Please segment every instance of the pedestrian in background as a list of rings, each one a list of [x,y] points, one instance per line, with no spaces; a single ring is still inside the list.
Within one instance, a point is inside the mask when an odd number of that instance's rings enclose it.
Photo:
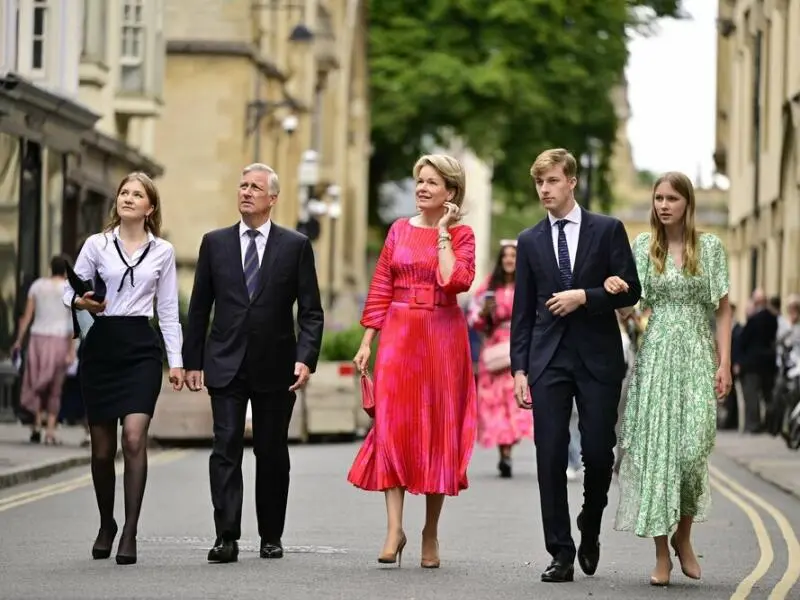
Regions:
[[[457,295],[470,289],[475,273],[475,237],[471,227],[458,223],[465,194],[465,171],[460,162],[447,155],[426,155],[419,159],[413,168],[418,216],[396,220],[389,230],[372,279],[361,322],[365,332],[354,362],[362,374],[367,368],[371,351],[370,345],[379,330],[381,334],[374,370],[375,421],[348,474],[348,481],[364,490],[385,492],[387,515],[387,533],[378,563],[399,563],[407,540],[403,527],[404,493],[426,495],[426,518],[422,534],[421,567],[439,568],[438,526],[445,496],[455,496],[468,487],[467,470],[475,442],[476,418],[475,389],[465,315],[457,301]]]
[[[100,528],[91,552],[95,559],[109,558],[118,528],[114,516],[118,422],[122,424],[122,446],[124,461],[125,524],[119,541],[116,562],[121,565],[134,564],[137,560],[136,534],[147,477],[147,443],[149,426],[161,388],[163,372],[163,358],[159,338],[149,321],[154,317],[154,299],[170,368],[169,379],[176,391],[182,389],[184,377],[181,353],[182,335],[179,319],[177,274],[174,247],[160,236],[161,224],[160,200],[156,186],[147,174],[136,172],[125,176],[119,184],[109,223],[102,232],[90,236],[83,245],[74,269],[77,276],[84,280],[106,283],[107,293],[102,301],[95,300],[93,290],[79,297],[67,282],[63,300],[76,311],[86,310],[95,316],[81,347],[79,374],[91,437],[91,471],[100,517]]]
[[[468,318],[469,324],[483,335],[483,347],[479,358],[477,388],[478,410],[478,442],[485,447],[497,447],[499,454],[498,470],[501,477],[510,479],[513,475],[512,464],[512,448],[523,439],[533,438],[533,422],[532,415],[518,406],[514,397],[514,384],[511,372],[509,338],[516,266],[516,240],[505,240],[501,245],[492,273],[475,292]]]
[[[62,301],[69,257],[62,255],[52,257],[50,264],[51,276],[36,279],[30,287],[25,310],[20,320],[16,340],[11,349],[12,354],[21,351],[23,341],[30,329],[30,337],[25,354],[25,365],[20,400],[21,407],[32,414],[30,442],[37,443],[41,441],[40,425],[46,419],[44,443],[48,445],[61,444],[55,434],[61,403],[62,390],[68,366],[72,363],[75,357],[72,341],[72,323],[69,310]]]

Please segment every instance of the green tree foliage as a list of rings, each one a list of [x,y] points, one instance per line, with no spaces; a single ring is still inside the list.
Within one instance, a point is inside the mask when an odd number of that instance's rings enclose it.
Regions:
[[[637,182],[641,185],[645,187],[652,187],[657,179],[659,175],[649,170],[638,170],[636,174],[637,178]]]
[[[377,185],[385,181],[409,176],[414,161],[424,150],[425,140],[446,143],[448,135],[458,134],[478,155],[494,164],[494,188],[508,204],[520,206],[531,201],[531,184],[528,172],[532,160],[542,149],[554,146],[568,147],[577,157],[586,151],[590,137],[599,143],[598,173],[594,180],[594,197],[607,204],[610,200],[609,161],[616,133],[616,119],[610,93],[620,80],[627,58],[626,40],[631,27],[643,30],[657,17],[680,17],[680,0],[435,0],[424,2],[407,0],[374,0],[370,3],[369,38],[373,153],[370,168],[370,223],[379,225]]]

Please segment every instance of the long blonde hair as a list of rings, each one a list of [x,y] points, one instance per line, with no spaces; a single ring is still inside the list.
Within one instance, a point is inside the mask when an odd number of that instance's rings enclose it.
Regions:
[[[695,208],[696,204],[694,188],[690,179],[682,173],[673,171],[665,173],[657,179],[653,187],[650,218],[651,234],[649,253],[656,272],[660,274],[664,272],[668,250],[668,245],[665,226],[661,222],[655,209],[655,194],[658,187],[666,181],[687,203],[683,219],[684,233],[684,245],[682,263],[683,271],[693,276],[697,275],[699,270],[698,245],[698,233],[695,226]]]
[[[108,222],[104,228],[104,232],[109,232],[120,225],[121,220],[117,208],[117,199],[124,186],[131,181],[137,181],[142,184],[148,199],[153,210],[150,215],[146,217],[144,224],[145,231],[153,234],[154,236],[159,237],[161,232],[161,223],[160,200],[159,193],[153,181],[146,173],[140,172],[132,172],[125,176],[118,186],[112,207]]]

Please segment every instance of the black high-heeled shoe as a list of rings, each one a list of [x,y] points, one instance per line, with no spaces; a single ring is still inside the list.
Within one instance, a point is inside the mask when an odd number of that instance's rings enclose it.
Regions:
[[[118,552],[116,556],[116,563],[119,565],[132,565],[137,562],[136,541],[135,536],[132,541],[132,552],[124,553],[120,553],[119,548],[123,546],[124,535],[120,537],[120,542],[118,548]]]
[[[102,559],[106,559],[110,557],[113,543],[118,530],[117,522],[113,521],[109,527],[101,527],[98,533],[92,549],[92,556],[94,560]]]

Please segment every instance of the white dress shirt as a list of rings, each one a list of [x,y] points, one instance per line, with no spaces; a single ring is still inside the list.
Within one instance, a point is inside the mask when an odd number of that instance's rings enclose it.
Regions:
[[[106,306],[103,316],[143,316],[149,318],[154,317],[154,297],[170,368],[183,368],[182,351],[183,338],[179,318],[179,305],[176,260],[173,246],[165,240],[149,234],[147,243],[136,250],[132,256],[128,256],[123,244],[119,237],[119,227],[110,232],[94,234],[85,241],[73,270],[83,280],[93,280],[96,270],[107,285]],[[122,279],[129,265],[135,265],[148,245],[150,250],[142,262],[133,269],[133,287],[129,274]],[[63,300],[67,307],[71,305],[74,295],[72,287],[66,281]],[[120,249],[128,264],[124,264],[114,245],[114,239],[118,239]]]
[[[567,243],[570,260],[570,270],[574,272],[576,253],[578,244],[582,214],[580,206],[576,203],[573,209],[563,218],[568,222],[564,227],[564,231]],[[556,223],[561,220],[548,213],[549,220],[551,225],[552,237],[553,246],[557,265],[559,256],[558,246],[559,228]]]
[[[261,234],[255,238],[259,267],[263,258],[267,241],[271,226],[271,221],[269,220],[257,229]],[[250,243],[250,237],[246,232],[252,229],[240,221],[239,230],[241,249],[242,266],[244,270],[245,259],[247,250]]]

